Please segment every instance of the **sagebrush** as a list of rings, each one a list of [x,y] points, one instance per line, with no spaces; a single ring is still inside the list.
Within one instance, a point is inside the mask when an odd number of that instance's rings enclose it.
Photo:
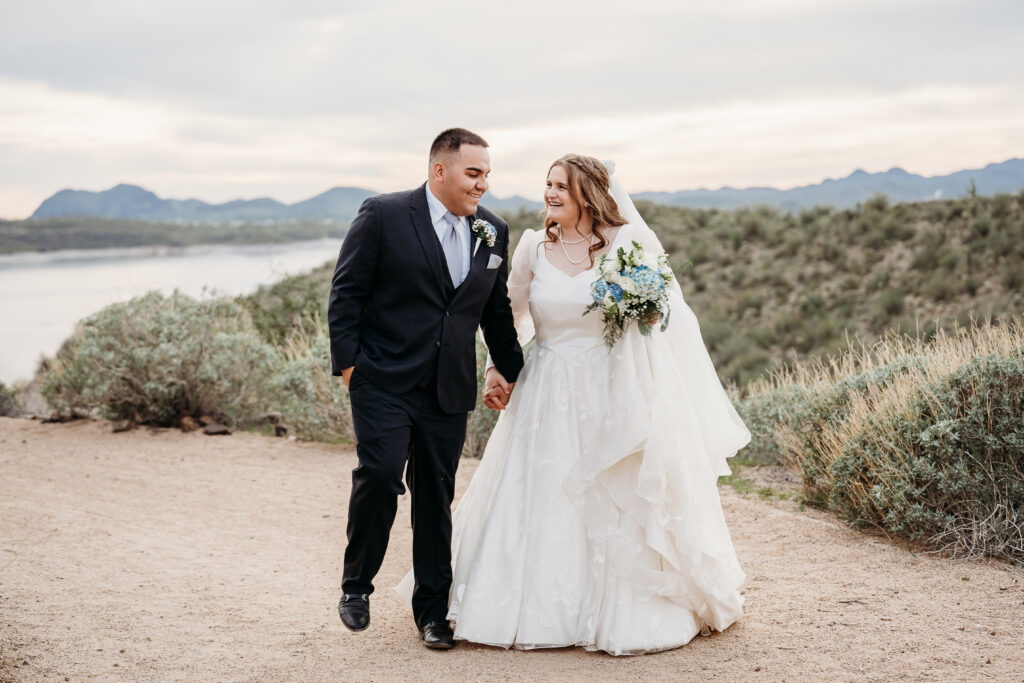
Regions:
[[[276,348],[260,339],[246,310],[228,299],[196,300],[179,293],[166,296],[154,291],[144,296],[110,306],[80,322],[74,333],[40,370],[40,390],[52,408],[63,414],[86,414],[97,412],[110,419],[125,419],[139,424],[173,425],[183,416],[209,416],[233,425],[253,423],[272,406],[270,388],[282,357]]]
[[[17,390],[0,382],[0,417],[10,417],[18,415],[21,409]]]
[[[801,365],[752,386],[738,408],[755,434],[752,455],[764,460],[777,459],[802,475],[805,500],[838,512],[855,525],[877,527],[964,555],[987,554],[1024,564],[1024,328],[1016,318],[939,333],[931,342],[895,335],[876,344],[852,349],[832,362]]]

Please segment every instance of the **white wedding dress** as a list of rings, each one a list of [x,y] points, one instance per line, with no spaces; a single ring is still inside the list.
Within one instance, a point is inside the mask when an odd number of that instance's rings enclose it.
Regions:
[[[458,640],[526,649],[577,645],[614,654],[636,654],[678,647],[692,639],[705,626],[721,631],[740,617],[743,599],[738,590],[743,578],[723,515],[715,481],[729,470],[724,460],[748,442],[749,434],[723,390],[702,341],[696,319],[674,284],[668,330],[642,337],[634,323],[611,350],[603,343],[601,312],[584,315],[596,269],[570,277],[548,262],[540,230],[525,232],[512,260],[508,289],[521,342],[534,338],[510,401],[489,438],[483,458],[453,517],[453,581],[449,614]],[[662,249],[647,225],[626,225],[614,237],[613,248],[639,240],[649,252],[660,253]],[[411,574],[399,591],[411,592]]]

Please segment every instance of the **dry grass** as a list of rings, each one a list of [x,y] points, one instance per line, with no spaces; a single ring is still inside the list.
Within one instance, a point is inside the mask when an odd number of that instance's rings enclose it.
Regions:
[[[931,342],[893,335],[873,345],[857,345],[844,355],[795,366],[749,386],[741,406],[751,407],[773,406],[772,419],[754,425],[764,443],[773,444],[779,461],[802,476],[806,500],[837,511],[856,524],[875,526],[923,540],[959,555],[989,554],[1024,562],[1024,442],[1024,325],[1015,318],[999,324],[979,323],[947,333],[940,331]]]
[[[333,376],[330,368],[329,340],[317,318],[312,325],[298,328],[277,348],[285,361],[275,379],[277,383],[275,394],[278,398],[281,411],[290,423],[304,438],[332,442],[354,442],[354,433],[348,392],[341,377]]]

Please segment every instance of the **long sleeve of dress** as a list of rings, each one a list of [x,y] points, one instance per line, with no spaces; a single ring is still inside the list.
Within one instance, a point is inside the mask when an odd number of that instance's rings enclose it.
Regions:
[[[535,331],[533,320],[530,314],[529,305],[530,286],[532,282],[537,249],[542,233],[538,230],[525,230],[512,256],[507,285],[518,341],[522,347],[533,338]],[[493,363],[489,353],[485,368],[493,367]]]

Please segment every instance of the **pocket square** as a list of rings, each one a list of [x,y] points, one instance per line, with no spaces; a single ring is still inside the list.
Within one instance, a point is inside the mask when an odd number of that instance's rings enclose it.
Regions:
[[[487,269],[493,269],[498,267],[502,263],[503,259],[502,257],[496,254],[491,254],[487,265]]]

